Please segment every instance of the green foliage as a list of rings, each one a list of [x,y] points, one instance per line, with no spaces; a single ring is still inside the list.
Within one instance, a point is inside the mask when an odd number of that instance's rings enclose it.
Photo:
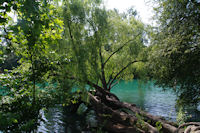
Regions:
[[[60,102],[57,101],[59,96],[58,95],[58,91],[55,86],[51,85],[50,83],[46,85],[39,85],[35,86],[38,88],[36,95],[36,99],[38,99],[34,102],[33,103],[32,90],[33,86],[32,81],[29,80],[29,75],[26,74],[28,73],[23,73],[22,70],[14,70],[11,72],[6,73],[8,74],[1,74],[1,85],[0,89],[3,89],[7,91],[3,92],[1,91],[0,108],[1,106],[0,113],[1,117],[0,118],[0,123],[1,125],[0,130],[5,132],[9,130],[13,132],[17,132],[26,131],[26,132],[31,131],[37,128],[38,123],[41,118],[39,112],[42,108],[46,108]]]
[[[64,3],[64,13],[65,40],[63,40],[62,47],[66,48],[63,54],[69,63],[64,67],[67,72],[69,77],[73,77],[78,81],[76,85],[83,86],[89,81],[98,85],[105,89],[108,87],[110,88],[108,84],[109,79],[114,79],[115,75],[117,80],[124,79],[132,79],[134,71],[133,69],[125,70],[121,70],[128,64],[129,68],[133,67],[132,62],[135,60],[140,60],[139,53],[143,50],[144,46],[144,26],[133,14],[131,10],[129,15],[128,13],[121,14],[115,11],[106,11],[104,7],[100,3],[96,1],[83,1],[79,0],[75,1],[67,0]]]
[[[6,96],[1,94],[0,112],[1,116],[0,121],[2,126],[1,126],[0,130],[7,132],[8,131],[19,132],[24,131],[29,132],[37,128],[38,120],[40,118],[39,109],[46,108],[53,104],[58,103],[58,98],[60,101],[60,97],[61,92],[58,91],[59,83],[55,86],[56,81],[54,77],[55,73],[56,65],[59,61],[56,59],[60,57],[54,52],[54,47],[56,47],[62,37],[61,33],[63,32],[63,22],[59,18],[59,8],[57,9],[53,2],[44,1],[26,0],[20,0],[18,1],[9,1],[0,3],[2,7],[3,5],[9,5],[12,10],[3,10],[4,14],[8,14],[10,11],[16,13],[17,18],[17,22],[13,22],[11,17],[6,16],[4,17],[10,18],[5,21],[1,22],[1,27],[3,27],[3,30],[0,37],[3,42],[0,46],[1,50],[0,54],[3,55],[3,54],[8,55],[8,58],[1,58],[1,61],[6,63],[12,63],[9,59],[12,55],[17,56],[18,64],[14,66],[17,68],[10,68],[7,66],[4,67],[12,70],[10,71],[5,69],[3,74],[1,74],[1,87],[7,92]],[[2,61],[2,60],[6,59],[6,61]],[[49,83],[46,86],[45,83]]]
[[[144,122],[145,122],[143,117],[141,115],[137,114],[136,113],[137,120],[138,118],[136,125],[138,127],[146,131],[147,131],[147,128]]]
[[[158,121],[156,123],[156,127],[159,132],[162,133],[161,131],[162,129],[162,123]]]
[[[152,34],[152,42],[153,44],[150,48],[152,52],[149,58],[150,61],[149,66],[154,78],[156,80],[157,84],[163,87],[169,87],[174,89],[178,96],[178,103],[187,105],[188,103],[194,105],[199,102],[200,93],[200,73],[199,68],[200,62],[199,58],[200,54],[200,38],[199,34],[200,28],[199,22],[200,6],[199,2],[195,1],[190,1],[184,0],[180,1],[172,0],[162,0],[158,2],[158,6],[154,9],[157,14],[158,23],[159,27],[153,30],[155,34]]]
[[[186,122],[187,118],[188,118],[185,113],[183,109],[183,107],[180,107],[178,112],[176,120],[179,125],[180,125]]]
[[[8,131],[18,132],[22,131],[27,132],[36,129],[40,116],[39,111],[43,108],[47,108],[52,105],[57,103],[65,105],[78,103],[80,98],[87,103],[89,102],[88,91],[94,89],[88,81],[109,91],[113,86],[114,81],[122,79],[132,79],[135,69],[139,74],[144,65],[139,63],[131,65],[136,62],[140,62],[144,57],[141,53],[145,47],[144,45],[145,39],[144,24],[135,18],[136,12],[133,8],[126,13],[121,14],[116,11],[108,11],[104,8],[101,0],[65,0],[61,1],[57,0],[53,1],[43,0],[44,1],[32,0],[0,1],[0,29],[0,47],[1,81],[1,85],[4,95],[0,95],[1,100],[0,107],[0,124],[2,124],[0,130],[7,132]],[[9,16],[9,13],[15,14],[16,20]],[[80,88],[75,92],[72,91],[74,87]]]
[[[25,131],[29,131],[33,130],[37,128],[37,123],[39,116],[39,110],[41,107],[41,105],[39,103],[38,105],[33,107],[31,104],[30,100],[29,102],[29,96],[27,95],[22,96],[24,97],[20,97],[12,99],[12,102],[7,103],[3,103],[1,104],[0,117],[0,123],[1,125],[0,130],[3,131],[10,131],[14,132]]]

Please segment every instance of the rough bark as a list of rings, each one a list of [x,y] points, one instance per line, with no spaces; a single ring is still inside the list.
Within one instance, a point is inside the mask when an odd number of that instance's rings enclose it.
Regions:
[[[200,133],[200,122],[187,122],[189,123],[184,123],[179,126],[176,133],[191,133],[189,132],[196,133]],[[184,127],[188,127],[185,129],[184,131]]]
[[[125,108],[131,110],[131,111],[136,113],[142,116],[147,118],[147,119],[152,121],[152,125],[153,123],[155,127],[156,122],[161,122],[163,129],[164,130],[166,131],[164,132],[172,133],[176,132],[177,128],[174,126],[177,125],[171,122],[168,122],[164,120],[160,117],[154,116],[148,113],[141,110],[135,106],[134,106],[131,104],[123,102],[117,101],[112,101],[113,104],[121,106],[123,108]]]
[[[184,131],[183,126],[178,128],[177,129],[178,125],[175,123],[167,121],[161,117],[155,116],[143,111],[137,107],[136,106],[136,105],[124,102],[121,102],[116,95],[103,88],[98,85],[86,80],[85,82],[89,85],[95,88],[95,93],[93,96],[89,91],[88,94],[90,98],[90,102],[93,107],[98,115],[99,121],[104,124],[104,128],[109,131],[111,132],[122,133],[137,132],[141,133],[146,132],[155,133],[159,132],[157,128],[156,127],[156,123],[159,122],[160,123],[162,127],[161,131],[164,133],[183,133]],[[137,114],[140,116],[142,116],[142,123],[139,123],[141,120],[137,118]],[[104,118],[105,114],[109,116],[111,118],[106,118],[106,123],[104,123],[105,116]],[[199,127],[192,127],[186,129],[190,130],[192,128],[199,129]],[[77,79],[73,77],[72,77],[69,79]],[[196,125],[193,123],[194,126],[199,126],[197,125]],[[126,111],[129,110],[128,112]],[[183,125],[186,126],[188,125]]]
[[[175,133],[177,130],[177,126],[175,123],[169,122],[160,117],[154,116],[148,113],[143,111],[140,109],[136,107],[136,105],[123,102],[119,101],[119,99],[113,94],[107,91],[103,94],[107,94],[105,99],[100,97],[101,95],[96,96],[89,93],[89,95],[91,103],[94,107],[95,111],[96,111],[101,122],[105,124],[105,128],[107,130],[111,132],[122,133],[137,132],[141,133],[144,132],[157,133],[159,132],[157,128],[156,127],[156,122],[160,122],[162,125],[162,131],[165,133]],[[143,128],[141,125],[137,126],[139,121],[140,121],[136,116],[136,114],[140,115],[145,118],[142,122]],[[123,109],[127,109],[133,113],[128,113],[122,110]],[[150,123],[147,122],[147,120],[150,120]],[[106,113],[106,117],[104,116]],[[106,123],[105,123],[105,119],[106,119]]]
[[[146,132],[140,129],[133,125],[137,122],[137,118],[134,116],[132,116],[124,112],[116,110],[114,110],[111,108],[102,103],[101,98],[100,100],[98,96],[94,96],[90,94],[89,94],[92,105],[93,104],[98,115],[99,121],[105,125],[104,128],[109,131],[111,132],[118,133],[128,133],[137,132],[142,133]],[[156,131],[157,130],[152,127],[152,129]],[[148,123],[147,125],[150,127],[151,127]],[[152,133],[154,133],[153,131]]]

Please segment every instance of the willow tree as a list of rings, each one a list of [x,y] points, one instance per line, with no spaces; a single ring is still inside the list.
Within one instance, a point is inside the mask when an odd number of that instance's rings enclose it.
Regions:
[[[107,11],[99,1],[65,0],[63,9],[64,23],[64,36],[62,44],[63,49],[60,51],[64,52],[66,63],[63,63],[63,70],[61,71],[64,79],[74,80],[82,93],[89,97],[89,103],[95,111],[98,117],[99,122],[104,123],[103,127],[107,130],[113,132],[145,132],[144,130],[155,132],[159,131],[154,127],[156,122],[160,121],[164,130],[171,132],[176,131],[175,127],[168,124],[167,122],[142,111],[132,104],[122,102],[112,93],[110,91],[117,82],[122,79],[132,79],[134,75],[133,72],[133,65],[144,61],[139,56],[144,47],[144,26],[140,21],[136,19],[134,10],[129,10],[129,13],[125,13],[121,14],[114,10]],[[147,120],[151,120],[150,124],[143,120],[145,127],[138,124],[137,114],[144,116]],[[126,113],[122,110],[125,108],[134,113],[132,114]],[[88,91],[88,87],[93,90],[95,91]],[[82,99],[86,103],[88,99]]]
[[[198,1],[194,0],[189,1],[185,0],[171,0],[162,0],[160,1],[155,1],[158,3],[155,11],[157,14],[157,18],[159,27],[154,36],[152,40],[153,46],[152,53],[150,57],[151,62],[150,64],[151,70],[157,82],[160,86],[173,88],[177,94],[179,99],[179,103],[187,105],[189,103],[194,105],[198,103],[200,96],[200,73],[199,68],[200,62],[199,58],[200,54],[200,37],[199,33],[200,29],[200,23],[199,25],[200,17],[199,18],[200,10],[200,4]]]
[[[102,92],[110,91],[113,86],[121,79],[127,79],[133,78],[132,64],[143,61],[137,57],[144,47],[143,39],[144,33],[144,25],[140,21],[135,18],[135,11],[128,13],[121,14],[116,11],[107,11],[102,5],[101,1],[84,1],[78,0],[76,1],[63,1],[65,2],[63,14],[64,15],[65,39],[63,44],[67,47],[68,59],[69,64],[67,68],[71,71],[65,74],[67,75],[81,84],[87,84],[91,87],[96,89]]]

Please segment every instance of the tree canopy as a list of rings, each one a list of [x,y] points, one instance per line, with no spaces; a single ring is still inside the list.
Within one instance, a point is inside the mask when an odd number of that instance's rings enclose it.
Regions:
[[[155,9],[156,15],[158,22],[158,28],[154,33],[153,37],[152,42],[153,43],[151,56],[149,57],[151,70],[158,84],[164,87],[168,87],[173,88],[177,92],[179,99],[179,103],[198,103],[200,94],[200,68],[199,70],[200,62],[200,33],[199,35],[200,29],[199,21],[200,9],[200,3],[194,0],[190,1],[184,0],[162,0],[160,1],[156,1],[158,5]]]
[[[67,58],[70,66],[68,75],[70,75],[76,79],[80,82],[88,84],[88,81],[100,86],[106,90],[111,90],[113,83],[120,79],[129,77],[133,77],[133,71],[126,69],[134,63],[142,61],[143,60],[137,57],[144,47],[144,36],[145,32],[144,29],[144,25],[140,21],[136,19],[133,12],[121,14],[116,11],[106,11],[104,7],[98,2],[100,1],[92,2],[91,1],[83,2],[80,0],[75,1],[66,1],[64,7],[64,15],[65,39],[63,43],[67,48],[66,52],[68,56]]]
[[[1,55],[1,70],[3,73],[1,77],[1,83],[2,89],[7,88],[8,95],[1,97],[2,101],[0,105],[3,107],[0,112],[3,118],[8,119],[1,119],[0,123],[5,123],[0,129],[5,131],[9,129],[15,131],[22,130],[22,131],[36,128],[37,118],[40,109],[48,106],[54,103],[55,98],[63,104],[67,104],[67,101],[72,101],[66,97],[71,96],[71,90],[74,86],[84,89],[80,90],[84,93],[87,85],[94,89],[100,89],[106,95],[119,79],[132,79],[134,74],[134,65],[144,60],[139,56],[144,47],[144,33],[144,24],[135,18],[136,12],[133,8],[126,13],[120,13],[116,10],[106,10],[101,1],[97,0],[93,1],[72,0],[54,1],[18,0],[20,1],[1,1],[1,19],[0,23],[2,29],[0,33],[1,37],[0,53]],[[26,123],[23,123],[23,116],[19,114],[27,114]],[[14,22],[14,18],[9,16],[9,13],[14,14],[17,19]],[[39,88],[42,86],[44,89]]]
[[[37,128],[40,117],[40,110],[55,104],[61,104],[64,106],[73,103],[78,105],[82,102],[92,105],[101,120],[105,115],[109,115],[108,122],[112,126],[111,131],[116,131],[115,123],[120,124],[129,130],[144,132],[147,130],[155,132],[162,129],[156,129],[160,124],[163,131],[173,132],[177,130],[176,125],[142,111],[132,104],[121,102],[117,96],[109,91],[121,80],[131,80],[139,75],[149,76],[157,81],[155,82],[164,88],[169,87],[174,89],[177,93],[180,103],[185,104],[187,103],[198,104],[200,96],[200,34],[200,2],[193,0],[155,0],[157,7],[154,8],[158,22],[158,27],[152,29],[150,36],[151,42],[151,46],[145,46],[146,42],[148,28],[138,19],[136,9],[130,8],[127,12],[119,13],[117,9],[111,10],[106,9],[102,0],[20,0],[16,1],[10,0],[0,0],[0,81],[0,130],[5,131],[17,132],[24,131],[29,132]],[[141,124],[138,114],[144,117]],[[127,113],[124,109],[130,110],[133,114]]]

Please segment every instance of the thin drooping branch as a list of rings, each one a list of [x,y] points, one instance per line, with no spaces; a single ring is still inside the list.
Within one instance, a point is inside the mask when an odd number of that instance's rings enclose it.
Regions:
[[[88,19],[85,20],[91,25],[94,32],[98,31],[95,29],[97,28],[95,28],[93,23]]]
[[[130,62],[117,73],[111,81],[109,85],[109,91],[111,88],[111,86],[118,76],[126,69],[132,64],[137,62],[141,62],[143,60],[135,60],[131,62]]]
[[[99,49],[99,53],[101,64],[101,72],[102,76],[101,74],[100,79],[105,90],[106,89],[107,91],[107,85],[105,77],[105,73],[104,66],[103,58],[101,49],[101,45]],[[92,27],[95,33],[95,41],[96,45],[99,45],[99,41],[101,40],[98,40],[98,33],[97,35],[98,31],[97,33],[96,29],[92,23],[93,22],[91,22],[88,20],[87,19],[88,22]]]
[[[136,40],[134,39],[140,35],[140,33],[136,35],[135,38],[131,39],[126,42],[120,47],[111,54],[104,63],[104,67],[108,61],[109,61],[111,57],[122,49],[123,49],[123,47],[127,45],[134,40]]]
[[[108,83],[106,84],[110,84],[111,81],[114,73],[114,72],[113,70],[111,74],[109,77]]]
[[[74,40],[71,29],[70,22],[68,19],[67,24],[67,25],[70,37],[73,45],[74,45]]]
[[[120,82],[118,81],[116,81],[116,82],[112,84],[110,88],[112,88]]]
[[[106,64],[113,55],[121,50],[121,49],[135,39],[130,39],[132,40],[129,40],[126,42],[120,47],[110,55],[106,61],[105,60],[104,65]]]
[[[107,89],[107,87],[105,77],[104,66],[103,59],[101,51],[101,47],[99,50],[99,53],[101,62],[101,66],[102,78],[100,75],[100,78],[102,82],[104,88]],[[97,85],[98,84],[91,83],[93,82],[86,80],[88,81],[83,81],[85,82],[89,85],[93,87],[103,93],[104,92],[103,88]],[[67,20],[67,25],[70,37],[71,40],[73,45],[74,45],[74,40],[71,30],[70,22],[68,21]],[[91,23],[88,19],[88,21],[91,25],[95,33],[95,37],[96,41],[94,42],[98,43],[98,37],[97,33],[93,24],[91,24]],[[73,77],[68,77],[71,79],[80,80],[80,79]]]

